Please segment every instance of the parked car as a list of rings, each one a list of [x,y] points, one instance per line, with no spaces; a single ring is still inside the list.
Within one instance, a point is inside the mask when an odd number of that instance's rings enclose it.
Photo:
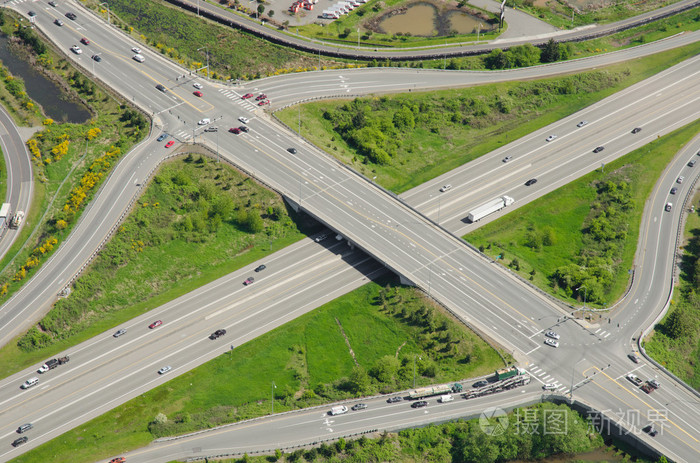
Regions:
[[[559,335],[555,332],[550,330],[545,332],[545,336],[546,336],[553,339],[558,340],[560,339],[560,335]]]
[[[157,139],[158,142],[163,141],[167,136],[167,134],[164,134],[164,133],[160,135]]]
[[[445,192],[451,189],[452,187],[452,185],[451,184],[447,184],[440,188],[440,192]]]
[[[603,151],[604,150],[604,146],[600,146],[596,147],[593,151],[593,153],[598,153]]]
[[[642,131],[642,128],[641,127],[638,127],[634,128],[631,132],[632,134],[636,134]]]
[[[555,348],[559,347],[559,342],[552,339],[545,339],[544,343],[550,346]]]
[[[242,283],[247,286],[248,285],[252,284],[254,281],[254,277],[249,277]]]
[[[411,406],[413,408],[418,408],[425,407],[429,404],[427,403],[429,402],[422,400],[412,403]]]
[[[164,374],[168,372],[172,369],[171,366],[164,366],[166,367],[162,367],[158,372],[160,375]]]
[[[577,124],[577,128],[578,126],[579,128],[584,126],[589,122],[585,120],[581,121]]]
[[[194,95],[199,97],[203,97],[203,93],[200,91],[198,90],[193,92]]]
[[[548,136],[546,139],[547,142],[550,142],[557,138],[557,135],[551,134],[553,135]]]
[[[120,329],[114,333],[113,336],[113,337],[117,338],[123,335],[124,334],[126,334],[127,330],[125,329]]]
[[[395,396],[388,399],[387,400],[388,403],[394,403],[401,402],[403,399],[403,397],[399,396]]]
[[[363,403],[352,405],[351,410],[355,411],[367,409],[367,405]]]
[[[162,321],[161,320],[157,320],[149,325],[150,330],[151,329],[155,329],[154,328],[162,325]]]
[[[234,127],[229,129],[229,132],[236,134],[239,134],[241,132],[240,128]]]
[[[80,42],[84,44],[85,45],[89,45],[90,43],[90,41],[86,38],[84,37],[80,39]]]
[[[256,268],[255,271],[255,272],[259,272],[266,269],[266,266],[263,264],[262,264]]]
[[[219,329],[217,330],[209,336],[209,339],[214,340],[226,334],[226,330],[224,329]]]
[[[169,148],[173,146],[175,141],[171,140],[169,141],[165,144],[165,148]]]
[[[525,182],[525,186],[530,186],[536,183],[537,183],[538,180],[535,178],[533,178]]]

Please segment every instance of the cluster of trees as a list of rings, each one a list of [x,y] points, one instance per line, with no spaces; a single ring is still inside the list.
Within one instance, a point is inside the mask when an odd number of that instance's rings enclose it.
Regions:
[[[20,25],[14,34],[18,37],[25,43],[32,48],[33,51],[38,55],[44,54],[47,50],[46,46],[33,31],[30,27],[27,27]]]
[[[579,254],[574,262],[556,269],[551,280],[571,297],[583,297],[592,302],[602,302],[614,279],[614,275],[619,269],[624,243],[627,238],[630,214],[632,210],[632,193],[626,180],[609,180],[592,185],[598,194],[591,207],[591,211],[583,224],[582,235],[583,244]],[[576,288],[585,288],[580,291]]]
[[[122,122],[124,122],[127,127],[133,127],[137,128],[141,131],[145,130],[148,126],[148,122],[144,116],[137,110],[127,107],[125,107],[119,120]]]

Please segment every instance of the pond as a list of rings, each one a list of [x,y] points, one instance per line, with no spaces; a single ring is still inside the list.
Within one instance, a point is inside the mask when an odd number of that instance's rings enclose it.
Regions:
[[[379,18],[378,27],[382,33],[429,37],[446,36],[453,34],[467,34],[476,33],[479,28],[483,33],[490,30],[494,27],[483,19],[456,9],[439,9],[436,5],[426,2],[417,2],[391,11]]]
[[[8,37],[0,34],[0,59],[5,67],[15,76],[21,78],[24,82],[27,95],[41,106],[46,116],[58,122],[65,122],[82,123],[90,119],[91,115],[88,109],[79,102],[65,100],[65,95],[57,84],[47,78],[42,74],[33,69],[29,62],[25,61],[10,50]]]

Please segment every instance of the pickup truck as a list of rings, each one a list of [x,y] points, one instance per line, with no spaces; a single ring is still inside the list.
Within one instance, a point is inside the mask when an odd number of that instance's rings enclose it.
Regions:
[[[637,386],[641,386],[643,382],[642,380],[635,375],[633,374],[628,374],[627,377],[628,380]]]

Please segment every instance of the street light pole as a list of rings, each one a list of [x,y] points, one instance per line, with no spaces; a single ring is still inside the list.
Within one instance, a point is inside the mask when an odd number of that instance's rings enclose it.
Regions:
[[[271,414],[274,415],[274,390],[276,387],[276,386],[273,380],[272,382],[271,389]]]
[[[584,358],[583,358],[577,362],[572,368],[571,386],[570,393],[570,399],[571,403],[573,403],[573,399],[574,381],[574,375],[576,366],[580,363],[586,359]]]
[[[415,390],[416,384],[416,360],[417,354],[414,354],[413,371],[413,387]],[[421,359],[423,358],[419,357],[417,358]]]
[[[98,6],[107,5],[108,20],[108,24],[110,24],[110,11],[108,2],[103,2]]]
[[[206,63],[207,77],[208,79],[209,75],[209,61],[208,46],[204,46],[197,49],[196,51],[198,51],[205,48],[207,64]]]

